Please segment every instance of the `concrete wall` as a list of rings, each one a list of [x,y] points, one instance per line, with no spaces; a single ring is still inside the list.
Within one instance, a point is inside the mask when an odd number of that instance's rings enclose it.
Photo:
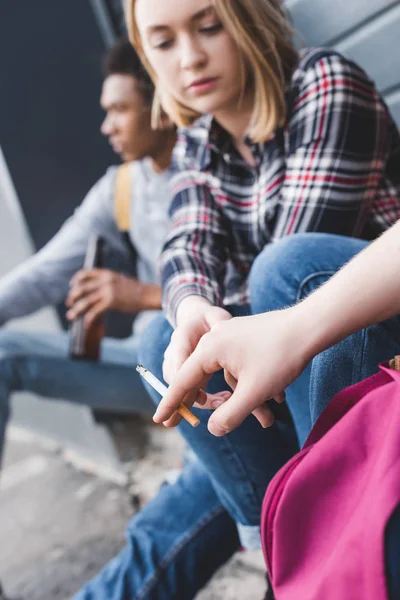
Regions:
[[[355,61],[373,78],[400,126],[400,44],[399,40],[400,24],[400,0],[287,0],[286,5],[292,16],[294,26],[299,32],[304,44],[311,46],[333,46]]]

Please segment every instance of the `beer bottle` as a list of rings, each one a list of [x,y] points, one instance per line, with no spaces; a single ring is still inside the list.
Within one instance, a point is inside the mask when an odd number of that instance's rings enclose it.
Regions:
[[[70,329],[70,344],[69,355],[71,359],[79,360],[98,361],[100,354],[101,341],[104,336],[105,323],[104,314],[97,318],[89,327],[86,325],[84,315],[79,315],[73,322]],[[89,241],[85,258],[84,265],[84,270],[90,270],[103,267],[103,255],[104,241],[102,237],[98,236],[92,236]]]

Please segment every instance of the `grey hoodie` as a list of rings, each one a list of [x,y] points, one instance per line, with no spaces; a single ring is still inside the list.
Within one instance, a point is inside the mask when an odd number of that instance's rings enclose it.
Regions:
[[[5,324],[8,320],[30,314],[48,305],[53,305],[63,301],[67,294],[70,280],[76,271],[82,268],[88,240],[90,234],[97,234],[104,237],[108,245],[123,264],[130,260],[129,252],[117,227],[114,217],[114,195],[117,167],[110,167],[105,174],[91,189],[81,204],[51,240],[37,253],[0,279],[0,325]],[[137,252],[137,278],[146,283],[160,283],[158,263],[168,225],[169,189],[170,170],[157,174],[153,169],[149,158],[132,163],[131,224],[130,238]],[[135,331],[142,328],[155,311],[146,311],[135,320]]]

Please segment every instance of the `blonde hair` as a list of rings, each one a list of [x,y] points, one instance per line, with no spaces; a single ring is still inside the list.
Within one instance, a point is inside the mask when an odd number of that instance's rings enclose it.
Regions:
[[[285,89],[288,78],[299,58],[293,42],[293,32],[281,0],[211,0],[219,17],[238,47],[241,58],[241,76],[243,93],[248,85],[252,85],[254,96],[254,106],[249,134],[253,142],[262,142],[269,138],[278,126],[283,125],[286,119],[286,106]],[[201,115],[179,102],[166,91],[162,89],[155,73],[148,61],[144,52],[135,18],[135,0],[126,0],[127,21],[130,40],[140,56],[156,87],[153,105],[152,119],[153,127],[163,126],[163,110],[179,126],[186,127]]]

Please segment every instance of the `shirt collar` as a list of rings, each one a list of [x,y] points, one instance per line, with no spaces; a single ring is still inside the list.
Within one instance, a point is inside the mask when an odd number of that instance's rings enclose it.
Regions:
[[[209,127],[209,149],[218,154],[222,155],[227,162],[243,164],[244,160],[239,153],[233,144],[230,134],[217,123],[215,119],[211,119]],[[261,161],[263,144],[259,143],[253,142],[250,136],[246,134],[244,141],[247,146],[251,149],[252,153],[255,158],[258,165]],[[270,138],[272,140],[275,136],[275,132]]]
[[[228,133],[211,115],[207,114],[202,116],[193,123],[190,127],[185,130],[185,136],[187,141],[186,150],[187,154],[194,162],[197,169],[204,171],[211,165],[213,154],[221,155],[225,161],[230,162],[243,161],[241,157],[239,158],[238,153],[232,142],[231,137]],[[252,142],[251,138],[247,135],[245,139],[246,143],[251,149],[258,162],[261,160],[262,148],[262,144]],[[275,138],[275,131],[271,138]]]
[[[203,170],[210,166],[213,153],[224,157],[225,160],[231,160],[234,156],[237,157],[237,151],[232,142],[230,134],[210,115],[207,115],[203,117],[202,116],[200,125],[204,128],[204,150],[201,156],[201,162],[199,166],[201,170]],[[249,142],[251,144],[250,139]]]

